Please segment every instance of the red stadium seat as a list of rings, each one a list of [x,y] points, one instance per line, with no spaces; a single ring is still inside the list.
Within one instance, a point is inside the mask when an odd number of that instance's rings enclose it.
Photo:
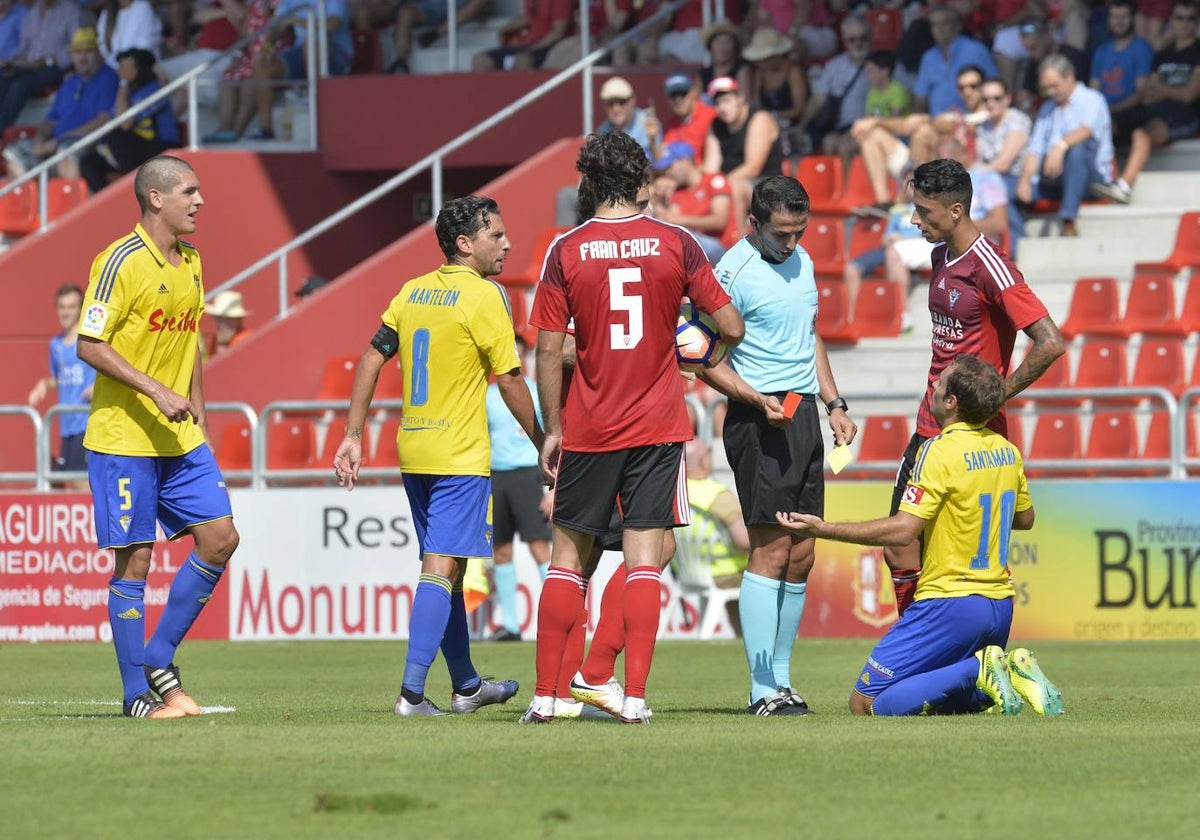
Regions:
[[[221,435],[216,452],[216,459],[222,471],[235,471],[250,470],[252,466],[252,434],[249,424],[244,421],[235,421],[226,425]]]
[[[901,295],[897,285],[889,281],[864,281],[859,291],[855,306],[853,322],[858,337],[893,337],[900,334],[906,302]]]
[[[1082,349],[1073,387],[1078,388],[1109,388],[1124,387],[1128,385],[1128,366],[1124,341],[1116,339],[1094,338],[1085,342]],[[1111,403],[1115,398],[1107,397],[1105,401]]]
[[[88,194],[86,181],[82,179],[65,179],[53,178],[48,180],[47,203],[47,215],[48,221],[54,221],[85,202]]]
[[[1099,411],[1093,417],[1084,456],[1089,459],[1110,459],[1129,460],[1132,464],[1136,462],[1138,450],[1136,419],[1132,411]],[[1105,470],[1091,469],[1087,472],[1093,475],[1103,474]]]
[[[856,221],[851,228],[848,251],[848,259],[856,259],[869,251],[882,246],[883,235],[887,225],[887,221],[882,219],[868,217]]]
[[[1183,338],[1163,336],[1144,338],[1139,350],[1130,385],[1148,387],[1164,387],[1178,397],[1182,392],[1185,382],[1185,360]]]
[[[289,419],[269,425],[267,440],[267,467],[272,470],[305,469],[314,467],[316,433],[313,421],[299,419]]]
[[[373,400],[398,400],[403,398],[404,390],[403,391],[404,381],[402,373],[394,359],[385,363],[379,374]]]
[[[0,197],[0,233],[16,236],[24,235],[37,229],[39,222],[36,181],[16,187],[12,192]]]
[[[1069,352],[1065,352],[1062,356],[1055,360],[1045,372],[1033,384],[1030,389],[1065,389],[1070,387],[1070,365]],[[1068,405],[1075,404],[1076,400],[1064,399],[1051,399],[1047,400],[1030,398],[1027,390],[1008,401],[1006,405],[1010,409],[1019,408],[1032,403],[1043,406],[1054,405]],[[1029,354],[1026,350],[1026,359]]]
[[[1175,305],[1174,282],[1170,276],[1150,273],[1135,275],[1127,297],[1124,318],[1124,326],[1130,332],[1157,333],[1171,334],[1175,332]]]
[[[812,216],[801,243],[813,260],[815,274],[841,275],[845,265],[844,222],[840,217]]]
[[[1186,335],[1200,330],[1200,272],[1193,272],[1189,278],[1186,288],[1178,317],[1173,326],[1175,335]]]
[[[874,204],[876,200],[863,159],[859,156],[854,158],[848,171],[847,176],[836,211],[843,215],[849,214],[853,208]],[[888,189],[889,195],[893,195],[895,191],[894,179],[889,176],[888,181]]]
[[[1112,277],[1084,277],[1075,281],[1068,317],[1060,328],[1064,337],[1071,338],[1081,334],[1098,335],[1129,335],[1128,331],[1121,322],[1119,290],[1117,280]]]
[[[354,55],[350,70],[350,75],[362,75],[379,74],[383,72],[383,59],[381,37],[378,29],[354,29],[351,34],[354,46]]]
[[[315,467],[327,466],[332,467],[337,450],[345,438],[347,416],[338,413],[330,422],[326,430],[323,444],[315,463]],[[362,440],[362,449],[365,461],[371,450],[371,443],[370,426],[364,426]]]
[[[839,201],[843,186],[843,168],[841,158],[836,156],[809,156],[800,160],[796,177],[804,186],[809,195],[811,211],[817,214],[839,212]]]
[[[1006,437],[1017,449],[1024,458],[1026,450],[1026,443],[1024,431],[1024,420],[1020,413],[1012,411],[1006,411],[1007,432]]]
[[[908,417],[903,415],[867,416],[859,435],[860,442],[856,462],[887,462],[893,466],[887,469],[858,469],[853,461],[847,469],[848,474],[852,471],[854,478],[893,479],[902,455],[908,445],[912,434]]]
[[[864,14],[870,26],[871,32],[871,50],[896,50],[904,31],[903,14],[901,9],[871,9]]]
[[[505,273],[496,279],[507,287],[535,287],[540,280],[541,272],[546,253],[555,237],[570,228],[549,226],[540,229],[535,239],[530,261],[524,269],[518,272]]]
[[[373,467],[399,469],[400,462],[397,444],[397,437],[400,421],[399,417],[384,422],[378,435],[375,451],[366,465]]]
[[[1171,429],[1171,418],[1167,411],[1156,411],[1151,414],[1146,438],[1141,451],[1141,459],[1146,460],[1166,460],[1170,458]],[[1185,425],[1184,454],[1189,457],[1196,457],[1200,451],[1191,412],[1181,410],[1181,420]],[[1142,474],[1162,475],[1164,471],[1147,469]],[[1197,468],[1187,469],[1188,474],[1196,474]]]
[[[1032,477],[1057,476],[1073,475],[1077,476],[1087,474],[1082,470],[1066,472],[1059,470],[1044,470],[1037,467],[1028,467],[1029,463],[1044,460],[1078,460],[1081,456],[1079,415],[1071,413],[1059,413],[1049,412],[1039,416],[1028,453],[1026,454],[1027,474]]]
[[[826,344],[853,344],[857,342],[857,334],[850,317],[847,292],[844,283],[839,279],[817,279],[819,302],[818,307],[817,332]]]
[[[339,355],[327,359],[322,376],[321,384],[316,399],[330,401],[350,400],[352,388],[359,357],[354,355]]]
[[[1185,268],[1200,267],[1200,212],[1188,212],[1181,215],[1173,249],[1170,255],[1162,261],[1135,263],[1134,270],[1136,274],[1150,272],[1174,274]]]

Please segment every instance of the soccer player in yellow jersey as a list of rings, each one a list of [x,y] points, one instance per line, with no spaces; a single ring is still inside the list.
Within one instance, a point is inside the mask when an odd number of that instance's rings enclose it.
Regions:
[[[939,376],[932,397],[932,410],[942,432],[922,444],[898,512],[889,518],[857,523],[830,523],[808,514],[778,512],[777,519],[784,527],[807,536],[868,545],[907,545],[924,534],[925,554],[913,604],[873,650],[850,696],[850,710],[857,715],[896,715],[981,711],[995,705],[1002,714],[1017,714],[1026,701],[1040,714],[1062,714],[1061,694],[1044,676],[1033,655],[1023,647],[1004,654],[1011,628],[1013,591],[1007,558],[1012,529],[1025,530],[1034,526],[1034,513],[1019,451],[1002,436],[985,427],[1004,403],[1004,380],[990,364],[974,356],[958,355]]]
[[[204,296],[200,258],[195,248],[180,238],[195,231],[197,214],[203,205],[196,174],[186,161],[161,155],[143,164],[136,174],[134,187],[142,218],[132,233],[111,243],[93,262],[80,320],[77,356],[98,372],[83,446],[90,451],[88,467],[99,547],[115,551],[115,569],[109,588],[108,612],[124,690],[124,715],[132,717],[169,718],[200,714],[200,707],[183,689],[174,659],[176,650],[211,595],[239,541],[224,481],[208,443],[198,341]],[[172,583],[167,604],[149,644],[145,641],[144,593],[158,521],[171,539],[190,532],[195,546]]]
[[[451,711],[462,714],[510,699],[519,689],[517,681],[481,679],[471,660],[462,578],[468,558],[492,557],[490,449],[485,396],[489,377],[494,373],[503,401],[538,448],[544,438],[515,348],[515,333],[504,288],[488,278],[501,273],[510,243],[496,203],[490,198],[470,196],[448,202],[437,215],[436,233],[447,262],[437,270],[406,282],[381,317],[382,323],[357,367],[347,422],[347,433],[334,458],[337,480],[352,490],[362,462],[362,431],[381,367],[398,353],[406,381],[405,406],[398,434],[400,464],[422,556],[421,574],[412,605],[408,657],[394,712],[402,716],[428,716],[446,714],[425,696],[426,675],[440,647],[452,679]]]

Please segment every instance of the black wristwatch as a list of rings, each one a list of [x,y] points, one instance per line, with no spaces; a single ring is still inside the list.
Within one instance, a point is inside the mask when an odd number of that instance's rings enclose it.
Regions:
[[[845,399],[844,399],[839,396],[828,402],[826,405],[827,414],[832,415],[833,410],[841,409],[848,413],[848,405]]]

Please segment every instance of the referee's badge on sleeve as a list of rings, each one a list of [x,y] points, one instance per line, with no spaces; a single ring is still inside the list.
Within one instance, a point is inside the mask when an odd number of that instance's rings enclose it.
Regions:
[[[82,326],[82,330],[89,333],[102,333],[107,321],[107,308],[101,304],[94,303],[87,308],[85,313]]]
[[[920,504],[924,494],[924,489],[910,483],[906,487],[901,502],[916,506]]]

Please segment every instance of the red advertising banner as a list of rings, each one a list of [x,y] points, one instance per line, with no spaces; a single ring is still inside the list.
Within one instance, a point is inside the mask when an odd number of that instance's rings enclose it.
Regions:
[[[111,551],[97,549],[91,496],[85,493],[0,494],[0,642],[87,641],[111,641],[111,633],[107,613],[107,589],[115,561]],[[146,589],[147,633],[151,633],[166,602],[172,578],[193,548],[190,537],[171,542],[161,539],[154,546],[153,562]],[[228,585],[220,585],[188,635],[192,639],[228,639]]]

